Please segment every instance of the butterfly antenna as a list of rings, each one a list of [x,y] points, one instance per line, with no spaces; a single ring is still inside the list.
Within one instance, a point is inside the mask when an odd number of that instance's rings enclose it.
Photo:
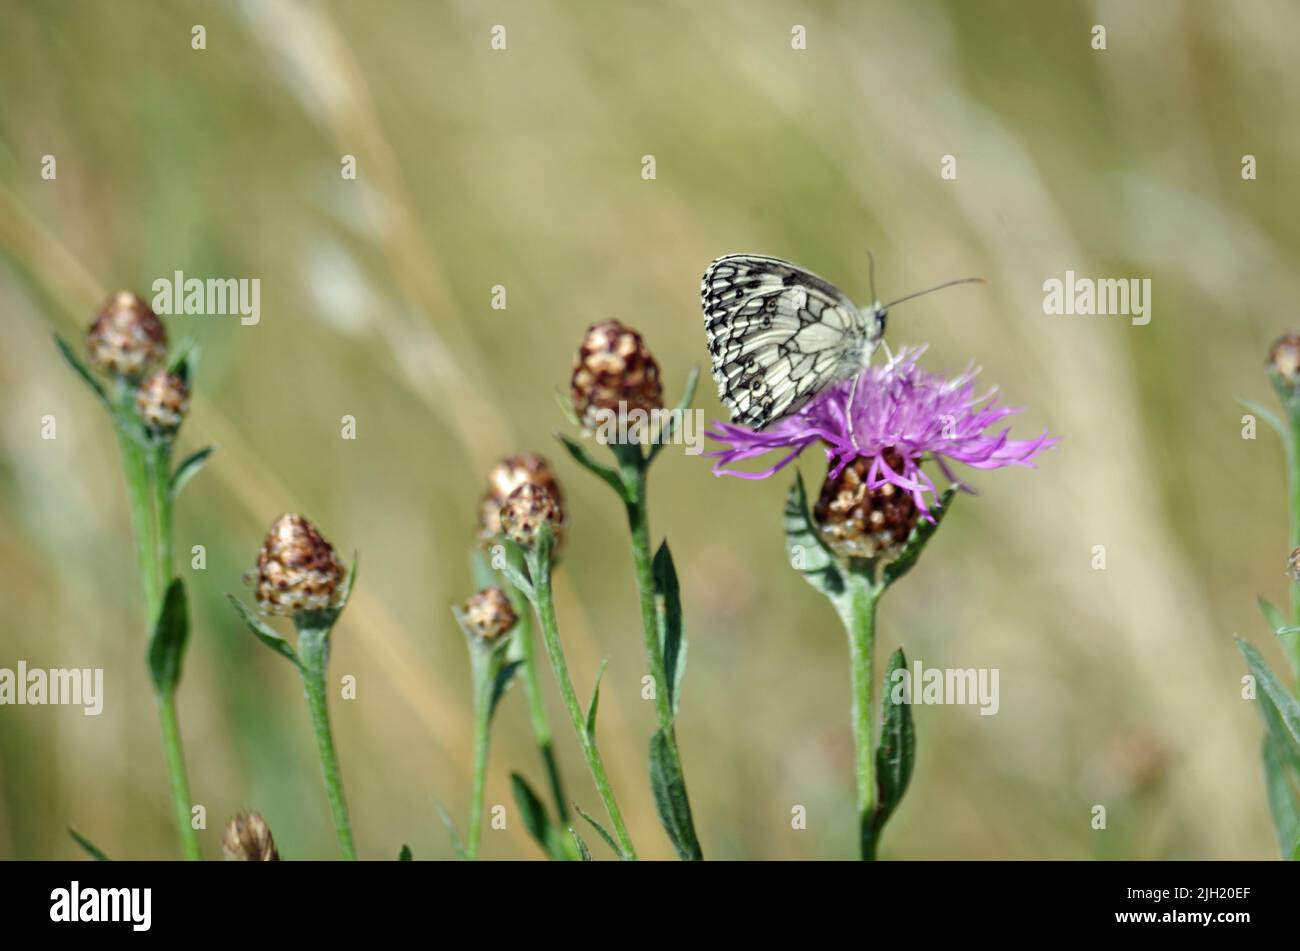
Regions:
[[[897,299],[884,306],[883,310],[887,311],[898,304],[939,290],[958,285],[975,283],[986,284],[986,280],[979,277],[969,277],[950,281],[904,296]]]

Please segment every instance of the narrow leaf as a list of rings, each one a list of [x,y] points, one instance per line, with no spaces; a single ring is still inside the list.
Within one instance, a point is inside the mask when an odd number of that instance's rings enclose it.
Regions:
[[[227,595],[246,625],[261,642],[286,658],[300,668],[301,666],[293,646],[265,623],[249,608],[240,600],[233,595]]]
[[[168,370],[182,379],[191,391],[197,374],[198,362],[198,348],[196,342],[193,338],[184,338],[172,353],[168,362]]]
[[[652,791],[660,818],[680,858],[684,860],[701,860],[703,855],[695,832],[681,768],[675,751],[661,730],[656,732],[651,739],[649,760]]]
[[[626,493],[619,475],[613,469],[598,462],[590,455],[584,447],[571,438],[564,434],[557,434],[557,437],[575,461],[607,483],[626,501]]]
[[[522,661],[512,661],[502,665],[497,673],[493,683],[489,709],[489,721],[494,715],[497,707],[518,670],[522,665]]]
[[[592,826],[615,854],[621,858],[625,858],[625,854],[613,837],[598,821],[589,815],[575,802],[573,806],[576,812]]]
[[[907,682],[903,680],[901,702],[895,703],[895,674],[899,671],[906,673],[906,658],[901,648],[891,655],[885,674],[882,692],[882,727],[876,754],[876,768],[877,800],[872,825],[872,838],[877,843],[883,827],[905,794],[912,773],[915,757],[915,734]]]
[[[681,684],[685,666],[687,644],[684,634],[678,577],[668,544],[666,539],[657,550],[653,560],[653,575],[659,635],[671,708],[675,717],[679,707]]]
[[[1277,679],[1257,650],[1249,643],[1238,638],[1237,644],[1257,682],[1259,692],[1260,706],[1271,735],[1280,743],[1284,752],[1300,761],[1300,703]]]
[[[600,684],[607,665],[607,657],[602,659],[595,681],[591,701],[586,715],[585,728],[589,738],[595,738],[597,713],[599,698]]]
[[[911,533],[900,556],[883,567],[882,584],[887,587],[897,581],[913,568],[919,558],[923,549],[936,532],[941,522],[949,511],[958,491],[957,486],[953,485],[944,490],[936,506],[930,507],[935,522],[921,519]]]
[[[1286,622],[1278,609],[1262,596],[1257,596],[1257,604],[1271,631],[1277,634],[1280,630],[1286,626]]]
[[[544,805],[523,776],[517,773],[511,773],[512,792],[526,829],[550,857],[556,858],[557,840],[558,830],[551,822]],[[560,854],[560,858],[567,857]]]
[[[68,831],[70,835],[79,846],[93,859],[97,861],[111,861],[106,854],[86,838],[70,827]]]
[[[177,498],[184,487],[203,466],[215,450],[215,446],[208,446],[194,452],[184,459],[177,467],[172,477],[169,490],[170,496],[173,500]]]
[[[568,830],[578,849],[580,860],[586,862],[592,861],[592,856],[586,844],[574,828],[571,825]]]
[[[72,347],[61,335],[55,334],[54,339],[60,352],[66,362],[91,389],[99,400],[112,415],[117,416],[116,411],[106,391],[101,383],[81,360]]]
[[[175,578],[168,587],[160,613],[155,623],[148,650],[149,669],[156,689],[160,695],[167,696],[173,692],[180,677],[182,662],[188,639],[189,630],[188,609],[184,587],[181,579]]]
[[[1269,805],[1282,857],[1294,859],[1296,846],[1300,844],[1300,800],[1297,796],[1296,783],[1296,774],[1293,768],[1293,757],[1288,756],[1283,746],[1274,735],[1265,738],[1263,745],[1263,756]]]
[[[1252,413],[1265,421],[1285,442],[1289,439],[1288,433],[1279,417],[1266,407],[1254,401],[1241,398],[1237,398],[1237,402]]]
[[[398,860],[405,862],[412,861],[413,857],[412,852],[409,846],[403,843],[399,852]]]
[[[446,830],[454,851],[458,858],[463,860],[467,858],[464,845],[452,818],[440,801],[435,798],[434,803],[440,819]]]
[[[700,375],[699,366],[692,366],[681,398],[655,442],[650,448],[647,462],[652,462],[659,453],[671,440],[676,429],[677,423],[690,408],[693,402]]]
[[[805,580],[819,591],[833,598],[845,592],[845,581],[834,556],[822,540],[809,514],[806,493],[801,473],[798,473],[788,495],[784,511],[784,522],[788,556],[793,567],[802,574]]]

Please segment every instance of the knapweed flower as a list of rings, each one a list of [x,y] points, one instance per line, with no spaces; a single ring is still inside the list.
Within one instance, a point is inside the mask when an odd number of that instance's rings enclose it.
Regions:
[[[487,643],[495,641],[513,628],[518,620],[512,605],[505,593],[500,588],[492,587],[480,591],[470,597],[461,609],[461,619],[467,629]]]
[[[910,496],[922,516],[933,521],[925,495],[937,500],[938,492],[931,478],[921,469],[922,460],[931,459],[950,482],[958,483],[950,464],[956,462],[976,469],[993,469],[1011,465],[1032,466],[1036,455],[1057,442],[1045,432],[1034,440],[1011,440],[1009,427],[990,434],[989,428],[1020,410],[994,405],[995,389],[976,396],[973,381],[979,370],[971,366],[953,379],[923,370],[917,363],[925,348],[900,351],[891,362],[865,369],[856,384],[850,379],[834,385],[798,412],[757,433],[743,426],[717,422],[708,435],[726,447],[710,454],[718,457],[713,472],[755,480],[769,477],[795,459],[805,448],[820,441],[825,444],[829,465],[828,482],[834,482],[854,460],[867,460],[864,485],[872,493],[889,483]],[[775,450],[787,453],[768,469],[751,473],[730,469],[734,463],[762,456]]]
[[[179,429],[190,403],[190,394],[184,380],[178,375],[163,369],[155,372],[146,379],[137,390],[135,402],[137,411],[145,425],[150,431],[163,436],[173,436]]]
[[[527,483],[515,489],[507,499],[500,511],[500,522],[507,537],[526,548],[534,545],[543,524],[550,522],[553,532],[558,532],[563,526],[563,510],[557,499],[548,491],[534,484]]]
[[[232,819],[225,829],[222,846],[225,859],[233,861],[279,861],[279,856],[269,827],[263,818],[256,812],[241,812]]]
[[[887,482],[874,488],[869,487],[870,459],[859,456],[843,469],[836,478],[827,478],[813,512],[814,520],[823,539],[832,550],[844,557],[873,558],[895,556],[902,548],[919,518],[919,511],[912,495]],[[885,463],[897,471],[903,467],[902,458],[891,448],[884,453]]]
[[[659,366],[639,334],[614,319],[590,326],[575,357],[570,388],[573,410],[584,428],[591,430],[599,423],[603,411],[619,414],[639,409],[647,413],[663,407]]]
[[[346,571],[332,546],[308,519],[299,514],[284,514],[274,523],[264,540],[257,562],[256,597],[259,607],[266,614],[290,616],[306,611],[317,611],[339,606]]]
[[[525,452],[503,458],[488,474],[487,489],[480,506],[480,538],[485,543],[490,543],[502,535],[500,512],[506,500],[515,489],[525,484],[534,485],[550,493],[562,510],[563,498],[555,473],[547,461],[537,454]],[[557,529],[555,543],[558,548],[560,538]]]
[[[87,345],[90,361],[99,369],[111,375],[133,380],[139,379],[154,365],[164,359],[167,347],[166,334],[161,322],[144,300],[134,293],[123,290],[112,295],[99,310],[88,332]]]

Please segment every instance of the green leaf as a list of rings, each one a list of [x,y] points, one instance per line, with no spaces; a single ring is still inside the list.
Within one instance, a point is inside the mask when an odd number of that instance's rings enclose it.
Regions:
[[[1280,419],[1271,410],[1256,402],[1238,397],[1237,402],[1252,413],[1264,420],[1285,442],[1289,439],[1287,430]]]
[[[412,852],[409,845],[403,844],[399,852],[398,860],[405,862],[412,861],[413,857]]]
[[[699,366],[693,366],[688,376],[687,382],[682,396],[662,431],[658,435],[658,439],[650,448],[647,463],[652,462],[666,444],[670,442],[675,431],[676,423],[684,413],[688,411],[693,402],[700,374]]]
[[[458,857],[464,861],[467,857],[464,845],[452,818],[440,801],[435,798],[434,803],[440,819],[446,830],[454,852]]]
[[[561,389],[557,386],[553,392],[557,403],[564,417],[576,428],[581,428],[582,424],[573,407],[571,398],[567,391]]]
[[[882,727],[876,754],[876,803],[871,832],[873,853],[884,826],[905,794],[913,769],[915,757],[915,733],[910,702],[894,703],[894,676],[897,671],[906,672],[906,659],[901,647],[891,655],[885,674],[882,693]],[[905,692],[904,700],[911,701]],[[910,687],[905,684],[904,691]]]
[[[1273,674],[1260,654],[1251,644],[1238,638],[1237,644],[1256,680],[1259,690],[1260,707],[1270,734],[1280,745],[1283,751],[1300,763],[1300,703]]]
[[[77,355],[74,349],[61,335],[55,334],[54,338],[57,347],[66,362],[91,389],[112,416],[116,416],[117,412],[103,385]]]
[[[73,829],[68,827],[69,834],[80,847],[93,859],[97,861],[111,861],[106,854],[86,838]]]
[[[488,716],[490,721],[514,676],[522,665],[523,661],[512,661],[502,665],[495,676],[493,683]],[[505,638],[501,641],[504,647]]]
[[[183,488],[198,472],[215,450],[215,446],[208,446],[196,451],[185,458],[177,467],[171,478],[169,490],[171,499],[176,499]]]
[[[188,640],[189,628],[187,601],[182,580],[176,577],[171,583],[166,592],[159,616],[156,620],[148,651],[149,668],[157,692],[164,697],[172,694],[180,677],[182,662]]]
[[[681,767],[674,749],[661,730],[656,731],[651,740],[649,760],[652,791],[659,816],[680,858],[684,860],[701,860],[703,856],[695,831]]]
[[[1300,798],[1297,793],[1294,757],[1289,756],[1283,744],[1273,735],[1265,737],[1262,751],[1265,770],[1268,799],[1281,854],[1285,858],[1296,859],[1296,848],[1300,846]]]
[[[193,383],[196,378],[198,365],[198,348],[196,342],[193,338],[185,338],[175,349],[168,362],[168,371],[180,377],[188,389],[193,390]]]
[[[570,857],[566,853],[560,838],[561,830],[552,823],[543,803],[521,774],[511,773],[512,790],[516,804],[520,811],[525,827],[549,857],[558,860],[566,860]]]
[[[627,498],[626,491],[618,474],[615,470],[598,462],[589,454],[585,448],[565,434],[557,434],[557,437],[576,462],[603,480],[613,488],[626,503]]]
[[[227,594],[228,598],[253,634],[264,644],[288,659],[301,669],[301,664],[292,645],[260,619],[256,614],[241,601],[233,595]]]
[[[626,859],[626,854],[619,846],[611,834],[595,819],[589,815],[575,802],[573,806],[576,812],[592,826],[606,843],[613,852],[622,859]]]
[[[653,560],[653,579],[659,635],[671,708],[675,717],[679,707],[681,687],[686,661],[687,643],[684,634],[678,577],[668,544],[665,539],[657,550]]]
[[[1262,596],[1257,596],[1257,603],[1271,631],[1276,633],[1287,624],[1278,609]]]
[[[607,665],[607,658],[602,658],[595,681],[591,701],[586,715],[585,726],[586,732],[589,738],[595,738],[597,713],[599,701],[600,684]]]
[[[823,541],[809,514],[806,493],[801,473],[798,473],[788,495],[784,511],[784,522],[788,556],[792,565],[814,588],[832,598],[837,598],[846,591],[845,581],[835,557]]]
[[[936,532],[941,522],[949,511],[958,491],[958,486],[952,485],[943,491],[936,506],[931,507],[934,523],[924,519],[919,520],[906,542],[903,550],[897,558],[885,565],[882,575],[882,586],[888,587],[909,572],[918,560],[923,549]]]
[[[580,860],[586,862],[592,861],[592,856],[586,844],[581,837],[573,827],[569,826],[568,830],[578,849]]]

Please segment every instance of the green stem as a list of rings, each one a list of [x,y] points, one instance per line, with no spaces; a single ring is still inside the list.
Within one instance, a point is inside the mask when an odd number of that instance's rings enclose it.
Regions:
[[[519,647],[519,658],[522,663],[521,669],[532,729],[546,770],[551,792],[554,799],[561,826],[568,827],[570,820],[570,813],[553,747],[553,737],[546,712],[535,653],[531,616],[525,604],[516,606],[519,622],[515,637]],[[512,595],[522,598],[520,593],[512,589]]]
[[[478,858],[484,802],[486,773],[489,747],[491,700],[496,666],[480,645],[471,645],[475,675],[474,696],[474,751],[471,801],[465,858],[472,861]]]
[[[1286,439],[1289,509],[1289,550],[1294,551],[1300,547],[1300,404],[1296,400],[1284,399],[1284,407],[1288,414],[1290,429]],[[1291,633],[1282,638],[1297,684],[1296,689],[1300,693],[1300,634]],[[1300,579],[1291,583],[1291,625],[1300,625]]]
[[[619,808],[615,800],[594,735],[586,727],[585,717],[575,692],[560,643],[551,586],[549,546],[538,546],[544,550],[532,549],[528,555],[528,564],[532,579],[535,606],[548,656],[565,706],[579,740],[595,785],[613,826],[614,835],[624,853],[624,859],[635,860],[636,853]]]
[[[852,711],[860,850],[862,860],[875,860],[874,820],[876,792],[874,770],[873,727],[873,660],[876,608],[881,589],[860,575],[848,575],[848,594],[837,603],[849,637],[851,664]]]
[[[190,813],[191,801],[179,724],[176,709],[174,692],[157,695],[164,750],[170,781],[170,787],[186,859],[197,860],[202,859],[197,833],[192,826]]]
[[[643,627],[643,637],[647,663],[655,683],[655,706],[658,724],[676,755],[675,729],[670,690],[667,679],[654,599],[653,565],[651,556],[646,494],[646,474],[643,465],[634,463],[623,466],[623,478],[626,494],[625,500],[631,534],[633,554]]]
[[[320,758],[323,777],[341,853],[346,860],[357,859],[342,783],[341,775],[329,721],[326,684],[326,673],[329,651],[329,629],[301,628],[299,632],[298,651],[305,693]]]

